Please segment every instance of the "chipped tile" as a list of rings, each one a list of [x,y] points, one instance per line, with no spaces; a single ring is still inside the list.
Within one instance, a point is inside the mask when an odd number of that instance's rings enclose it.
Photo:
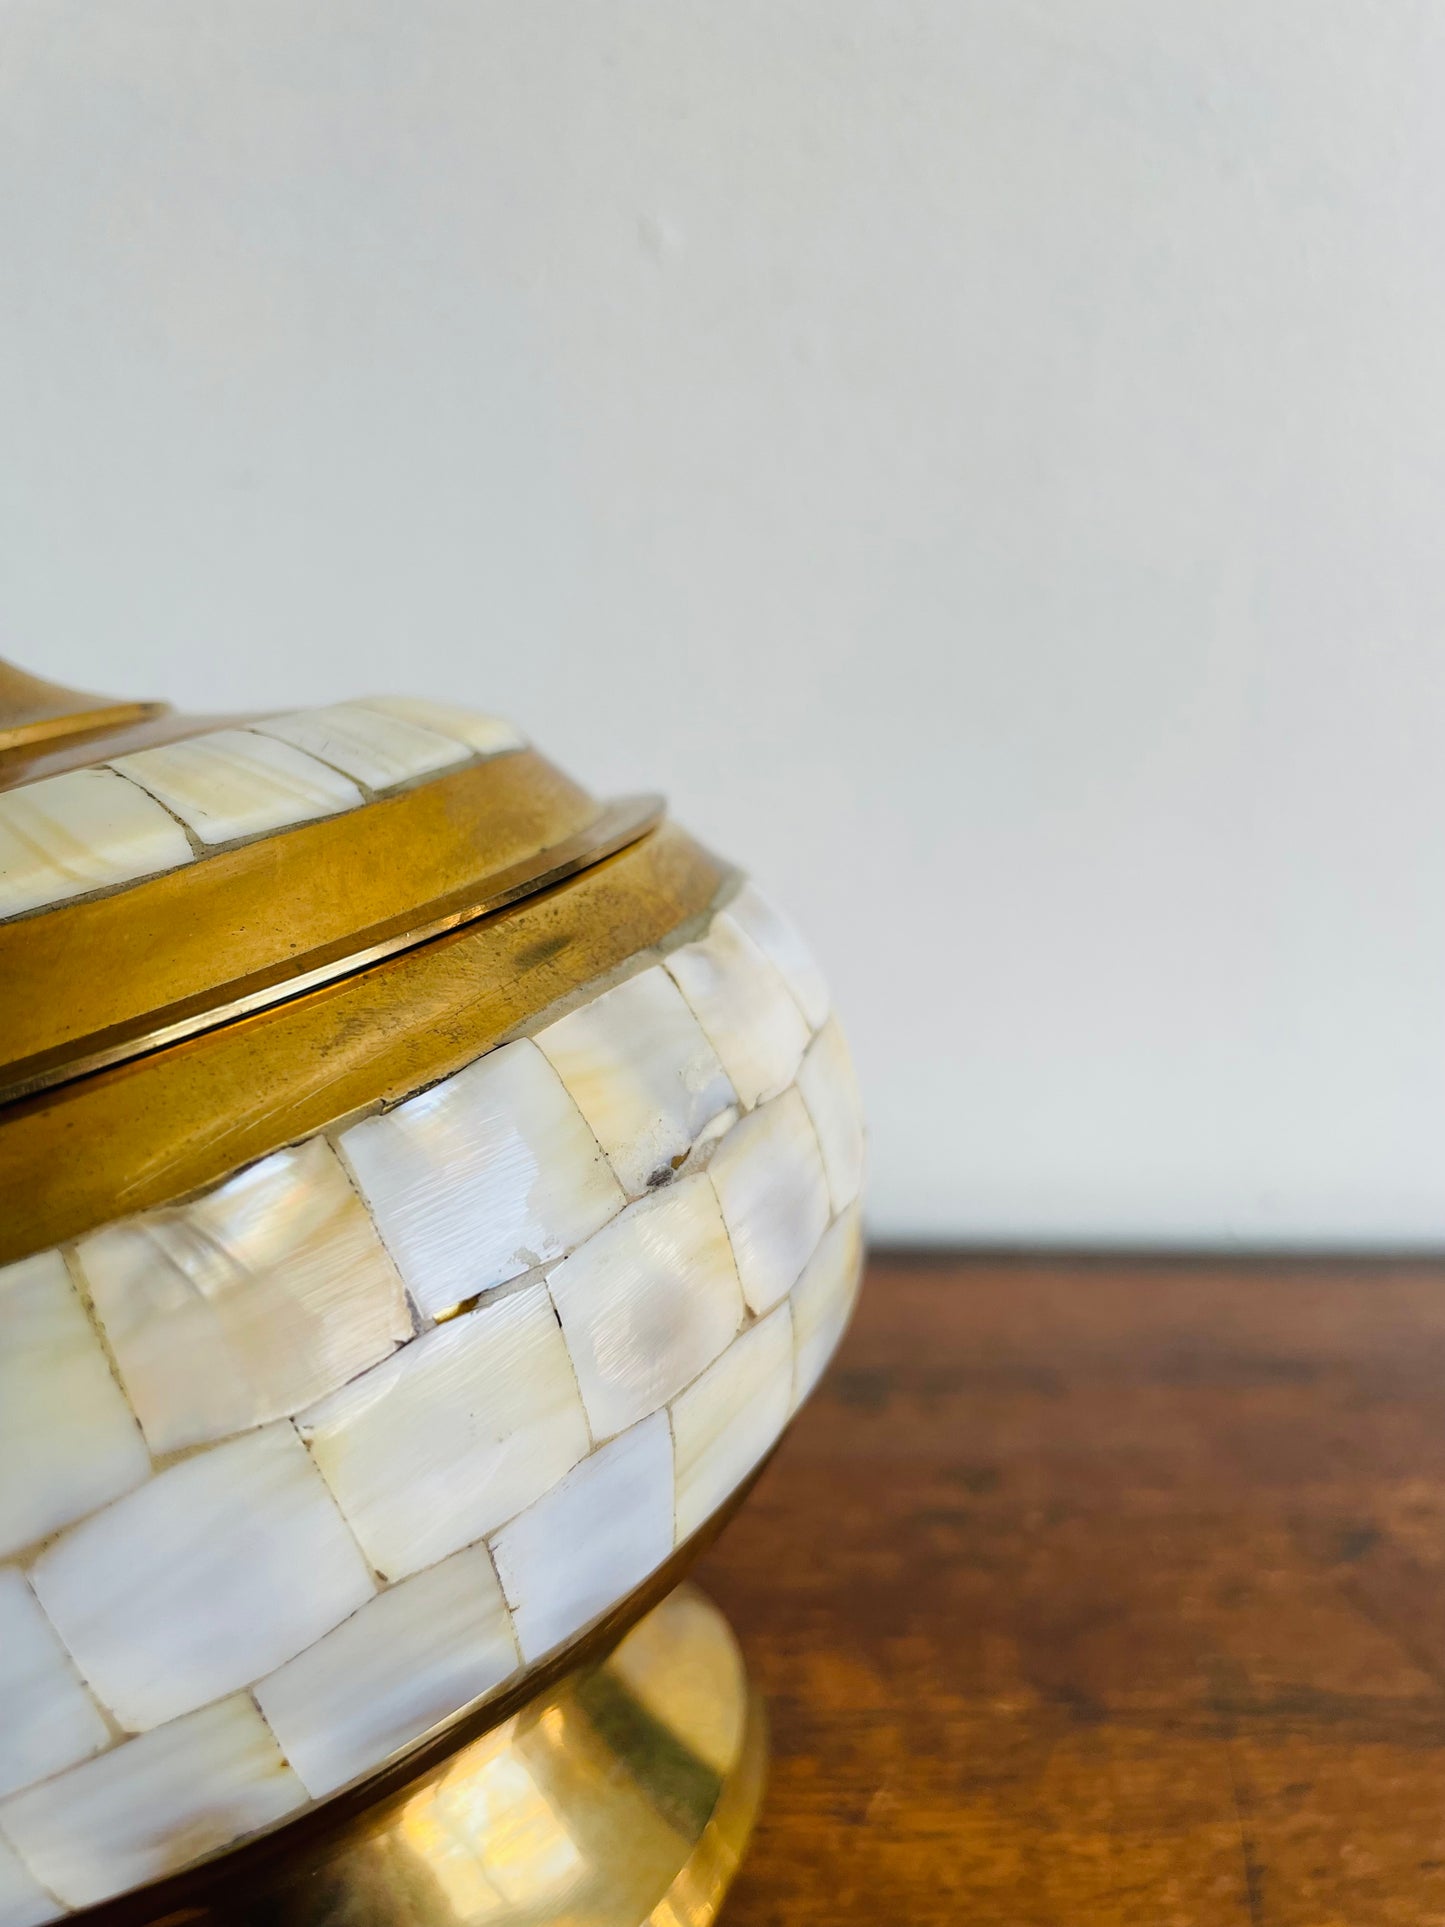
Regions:
[[[593,1135],[552,1067],[533,1042],[523,1039],[495,1050],[456,1075],[343,1133],[338,1142],[413,1295],[425,1311],[435,1314],[568,1252],[618,1212],[625,1199]]]
[[[674,982],[660,966],[653,966],[607,991],[540,1031],[534,1040],[562,1080],[607,1155],[624,1189],[634,1198],[668,1177],[709,1125],[736,1103],[736,1096],[716,1054]]]

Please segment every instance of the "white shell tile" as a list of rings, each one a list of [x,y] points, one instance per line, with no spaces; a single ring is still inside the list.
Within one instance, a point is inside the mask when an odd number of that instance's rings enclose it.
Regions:
[[[861,1212],[856,1205],[832,1223],[794,1289],[791,1300],[795,1352],[794,1407],[801,1403],[815,1387],[843,1335],[856,1298],[863,1259]]]
[[[50,1890],[71,1906],[87,1906],[161,1877],[238,1838],[273,1824],[305,1802],[305,1793],[249,1697],[237,1695],[150,1732],[11,1799],[0,1811],[0,1825],[28,1864]]]
[[[796,1087],[744,1118],[718,1146],[707,1169],[718,1194],[747,1304],[755,1312],[764,1312],[780,1301],[794,1283],[821,1237],[830,1215],[828,1188],[814,1128]]]
[[[313,1647],[256,1687],[256,1699],[291,1765],[313,1796],[321,1797],[374,1768],[507,1678],[519,1665],[508,1612],[486,1547],[465,1550],[385,1591]]]
[[[52,1250],[0,1269],[0,1555],[28,1545],[123,1493],[149,1475],[150,1463],[139,1429],[121,1393],[60,1256]]]
[[[677,987],[661,966],[652,966],[539,1031],[534,1041],[553,1065],[604,1149],[624,1189],[635,1197],[669,1176],[709,1123],[736,1104],[736,1096],[716,1054]]]
[[[0,793],[0,918],[107,886],[112,886],[189,862],[194,852],[184,830],[152,797],[110,770],[86,769],[68,772]]]
[[[38,1559],[30,1576],[42,1605],[98,1697],[129,1730],[146,1729],[248,1683],[300,1652],[372,1596],[373,1580],[325,1485],[289,1423],[281,1422],[182,1461],[70,1531]]]
[[[525,1662],[530,1663],[548,1653],[624,1597],[669,1557],[673,1547],[673,1475],[671,1441],[666,1415],[660,1413],[632,1428],[582,1462],[564,1481],[494,1536],[491,1543]]]
[[[743,1321],[744,1309],[733,1257],[716,1198],[705,1175],[680,1180],[632,1206],[551,1272],[549,1282],[595,1437],[608,1437],[660,1408],[721,1352]]]
[[[400,783],[440,771],[468,758],[468,746],[398,716],[354,702],[296,712],[253,725],[257,731],[287,742],[335,768],[374,791],[384,791]]]
[[[434,1329],[297,1421],[319,1467],[373,1565],[389,1578],[416,1571],[478,1538],[535,1500],[589,1450],[590,1440],[573,1373],[545,1285],[531,1284]]]
[[[789,1310],[784,1304],[741,1335],[699,1379],[679,1396],[671,1408],[676,1477],[676,1536],[679,1543],[698,1530],[776,1442],[791,1411],[793,1380],[793,1341]]]
[[[65,1910],[50,1897],[24,1866],[12,1848],[0,1837],[0,1927],[40,1927],[42,1923],[61,1917]]]
[[[196,1202],[115,1223],[81,1242],[78,1254],[96,1312],[150,1446],[159,1453],[214,1439],[296,1411],[345,1383],[412,1335],[411,1317],[397,1272],[343,1167],[325,1140],[318,1139],[258,1162]]]
[[[810,1035],[801,1010],[777,970],[731,916],[724,911],[713,918],[706,936],[669,954],[666,965],[712,1043],[745,1108],[781,1092],[793,1081]]]
[[[831,1001],[828,985],[812,954],[796,928],[752,882],[747,882],[727,905],[728,914],[774,964],[810,1025],[815,1032],[827,1019]]]
[[[109,1731],[19,1569],[0,1567],[0,1797],[103,1749],[109,1742]]]
[[[512,723],[486,714],[414,697],[382,696],[364,699],[357,705],[437,733],[462,743],[477,754],[490,755],[524,746],[525,739]]]
[[[863,1177],[864,1143],[861,1103],[851,1057],[841,1028],[835,1019],[829,1021],[809,1048],[797,1081],[815,1128],[827,1175],[833,1211],[840,1211],[857,1198]]]
[[[568,1251],[617,1213],[625,1199],[594,1136],[548,1061],[530,1040],[520,1040],[492,1052],[441,1084],[345,1131],[338,1142],[413,1295],[426,1312],[439,1313]]]
[[[116,758],[113,767],[141,785],[190,827],[203,844],[218,844],[292,825],[361,805],[363,796],[349,779],[284,742],[243,729],[228,729]]]

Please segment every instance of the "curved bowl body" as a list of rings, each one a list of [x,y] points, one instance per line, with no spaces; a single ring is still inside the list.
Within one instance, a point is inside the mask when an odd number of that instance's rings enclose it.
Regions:
[[[755,889],[647,810],[608,814],[491,720],[393,700],[192,733],[154,720],[0,768],[0,969],[11,1092],[0,1123],[0,1923],[23,1927],[123,1895],[296,1819],[505,1710],[679,1565],[773,1446],[840,1337],[859,1278],[862,1137],[852,1070],[823,981],[795,933]]]

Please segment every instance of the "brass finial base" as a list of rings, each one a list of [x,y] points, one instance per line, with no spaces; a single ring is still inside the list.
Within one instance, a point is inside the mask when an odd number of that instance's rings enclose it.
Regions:
[[[27,749],[62,738],[139,722],[164,713],[166,704],[117,699],[74,690],[31,675],[0,659],[0,753]]]

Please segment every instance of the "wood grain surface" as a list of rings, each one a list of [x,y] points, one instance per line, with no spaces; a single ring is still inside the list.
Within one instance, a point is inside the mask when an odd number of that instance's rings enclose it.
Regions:
[[[1445,1267],[1423,1264],[985,1259],[875,1259],[855,1324],[830,1376],[699,1577],[731,1615],[771,1706],[775,1763],[764,1817],[724,1917],[728,1927],[954,1922],[1162,1927],[1348,1927],[1445,1922]]]

